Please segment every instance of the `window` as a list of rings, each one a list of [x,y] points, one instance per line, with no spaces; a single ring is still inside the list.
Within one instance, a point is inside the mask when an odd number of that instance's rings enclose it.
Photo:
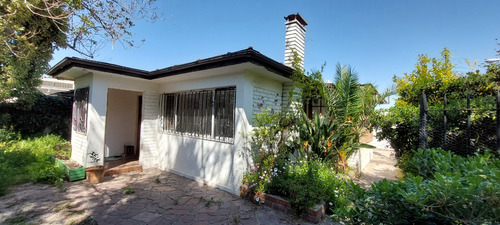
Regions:
[[[76,89],[75,94],[75,96],[73,106],[73,116],[72,120],[73,128],[76,132],[85,133],[86,133],[87,129],[88,106],[89,89],[88,87],[86,88]]]
[[[234,119],[235,97],[235,88],[227,88],[225,89],[219,89],[215,90],[214,113],[214,128],[215,138],[221,141],[225,142],[228,140],[232,140],[234,132]]]
[[[317,96],[316,96],[307,101],[306,105],[304,105],[304,108],[310,120],[311,119],[312,119],[315,112],[319,114],[320,115],[325,115],[327,112],[327,107],[324,103],[324,101],[321,97]]]
[[[162,128],[165,132],[205,139],[215,140],[229,143],[233,142],[234,134],[234,119],[235,97],[235,87],[224,88],[209,90],[204,90],[176,93],[170,93],[162,95],[161,106],[163,121]]]

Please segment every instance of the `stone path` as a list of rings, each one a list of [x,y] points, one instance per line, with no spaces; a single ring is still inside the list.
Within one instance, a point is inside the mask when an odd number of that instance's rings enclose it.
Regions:
[[[103,183],[92,185],[85,181],[69,182],[64,183],[63,189],[41,184],[24,184],[13,188],[10,194],[0,198],[0,224],[118,224],[122,225],[131,224],[291,224],[309,224],[291,215],[273,210],[265,206],[259,206],[228,193],[173,174],[154,169],[148,169],[141,173],[134,172],[107,177]],[[324,224],[334,224],[327,219]]]
[[[394,151],[386,149],[373,149],[373,158],[371,162],[364,168],[359,179],[354,179],[354,182],[361,185],[361,187],[365,188],[370,188],[373,183],[384,179],[391,180],[397,180],[398,172],[399,168],[395,167],[395,165],[397,162]]]

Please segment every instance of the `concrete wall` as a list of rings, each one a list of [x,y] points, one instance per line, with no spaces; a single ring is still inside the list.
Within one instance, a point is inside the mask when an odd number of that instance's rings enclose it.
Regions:
[[[132,145],[137,149],[138,120],[139,110],[138,106],[139,102],[138,97],[143,93],[109,88],[107,96],[106,137],[105,142],[106,149],[105,154],[106,157],[113,156],[120,156],[123,152],[123,145]]]
[[[355,169],[360,173],[368,164],[373,158],[373,149],[363,148],[356,150],[355,151],[347,160],[349,168],[353,168]]]

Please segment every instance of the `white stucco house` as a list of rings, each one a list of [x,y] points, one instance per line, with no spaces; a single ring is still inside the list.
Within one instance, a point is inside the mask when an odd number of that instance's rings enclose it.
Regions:
[[[287,30],[285,60],[283,64],[265,56],[252,48],[152,71],[146,71],[97,61],[75,58],[65,58],[46,73],[55,77],[74,81],[75,91],[75,101],[73,109],[72,136],[72,159],[85,166],[91,166],[89,156],[92,151],[101,155],[101,165],[105,157],[120,156],[124,150],[124,145],[135,146],[139,163],[144,168],[153,167],[168,171],[212,185],[238,195],[243,175],[251,161],[243,134],[251,130],[253,114],[265,109],[280,110],[287,105],[287,94],[292,84],[290,77],[293,72],[289,60],[293,48],[303,59],[306,21],[298,14],[293,14],[285,17]]]

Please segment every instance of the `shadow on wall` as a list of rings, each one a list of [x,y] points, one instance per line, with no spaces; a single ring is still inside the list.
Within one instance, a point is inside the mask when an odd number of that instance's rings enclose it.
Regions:
[[[236,131],[234,144],[230,144],[201,139],[197,139],[184,136],[169,134],[161,134],[160,141],[160,168],[163,170],[169,170],[173,172],[192,179],[205,182],[210,185],[214,185],[232,193],[238,194],[244,173],[251,163],[250,153],[248,152],[248,148],[245,148],[246,142],[238,131],[247,130],[248,125],[247,119],[240,119],[245,115],[242,109],[238,109],[239,112],[236,117]]]

